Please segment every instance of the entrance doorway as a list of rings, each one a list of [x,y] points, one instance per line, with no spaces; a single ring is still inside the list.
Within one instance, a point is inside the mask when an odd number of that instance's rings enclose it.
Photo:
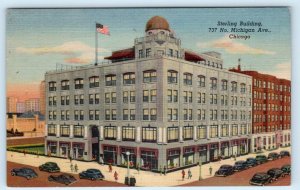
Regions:
[[[98,126],[93,126],[91,127],[92,143],[92,160],[98,161],[99,159],[99,131]]]

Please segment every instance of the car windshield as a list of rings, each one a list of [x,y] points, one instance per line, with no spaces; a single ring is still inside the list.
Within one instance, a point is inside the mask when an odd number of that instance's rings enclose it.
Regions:
[[[101,173],[99,170],[95,169],[90,169],[86,171],[89,173],[93,173],[97,174]]]
[[[260,180],[264,179],[264,176],[262,175],[255,175],[253,178],[253,179]]]
[[[220,170],[228,170],[229,168],[229,166],[222,166],[221,165]]]

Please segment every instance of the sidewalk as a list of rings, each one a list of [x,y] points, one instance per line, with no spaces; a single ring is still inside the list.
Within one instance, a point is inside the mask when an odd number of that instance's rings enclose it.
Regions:
[[[181,185],[195,181],[199,180],[199,166],[195,166],[190,169],[192,173],[192,179],[185,179],[182,182],[181,174],[181,170],[175,172],[169,173],[165,176],[164,175],[160,176],[160,174],[147,171],[142,171],[138,174],[137,170],[133,169],[130,169],[130,175],[134,175],[137,181],[136,186],[174,186]],[[73,173],[70,169],[70,161],[67,159],[39,156],[39,158],[35,155],[31,155],[27,154],[24,157],[24,154],[15,152],[7,151],[7,161],[15,162],[17,163],[29,165],[37,167],[42,164],[49,161],[56,162],[60,167],[62,172]],[[78,165],[79,171],[78,173],[85,169],[92,168],[97,168],[101,170],[105,177],[105,180],[111,181],[115,181],[113,175],[114,171],[117,171],[119,175],[119,183],[124,183],[124,179],[127,174],[127,169],[113,166],[113,172],[109,173],[107,165],[101,165],[95,162],[85,162],[73,160],[72,163]],[[228,164],[233,165],[235,161],[232,159],[228,159],[220,162],[209,163],[201,166],[201,174],[203,179],[208,178],[213,176],[215,172],[220,166],[224,164]],[[254,157],[258,154],[248,154],[248,155],[237,157],[237,161],[240,160],[244,160],[249,157]],[[270,152],[280,152],[282,150],[286,150],[291,151],[291,147],[287,147],[281,148]],[[210,165],[213,169],[212,176],[209,175],[209,169]],[[267,151],[262,154],[268,155],[266,154],[270,153]],[[188,169],[185,169],[186,177]]]

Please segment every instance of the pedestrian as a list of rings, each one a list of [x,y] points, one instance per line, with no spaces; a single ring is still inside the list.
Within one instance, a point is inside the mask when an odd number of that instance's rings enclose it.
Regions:
[[[36,154],[38,159],[39,157],[39,151],[38,152],[38,149]]]
[[[115,182],[116,181],[118,181],[118,174],[115,170],[114,175]]]
[[[182,179],[184,182],[185,175],[185,171],[183,169],[181,173],[182,173]]]
[[[109,167],[109,172],[112,172],[112,166],[110,162]]]
[[[161,168],[161,164],[159,168],[160,176],[161,176],[163,171],[162,166]]]
[[[137,171],[139,175],[140,170],[140,166],[138,162],[137,165]]]
[[[167,173],[167,169],[165,165],[163,171],[164,169],[164,175],[168,174]]]
[[[192,174],[190,168],[188,171],[188,179],[191,179],[192,178]]]
[[[73,164],[71,162],[70,167],[72,173],[74,170]]]
[[[99,161],[101,165],[104,165],[103,157],[101,156],[100,155]]]
[[[79,172],[78,171],[78,167],[76,163],[74,167],[75,173]]]
[[[70,164],[72,161],[72,157],[70,155],[69,158]]]
[[[209,171],[210,177],[212,174],[212,169],[213,171],[212,166],[209,167]]]
[[[25,158],[26,155],[26,150],[24,148],[23,152]]]

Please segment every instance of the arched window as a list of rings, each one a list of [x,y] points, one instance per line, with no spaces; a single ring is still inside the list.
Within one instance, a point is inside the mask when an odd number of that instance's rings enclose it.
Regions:
[[[199,75],[198,78],[199,87],[205,87],[205,78],[207,78],[203,75]]]
[[[56,82],[54,81],[52,81],[48,83],[49,87],[49,91],[56,91]]]
[[[178,79],[178,72],[173,70],[169,70],[168,73],[168,83],[177,83]]]
[[[108,75],[106,75],[105,78],[106,86],[116,86],[116,75],[112,74]]]
[[[192,85],[192,76],[194,76],[190,73],[184,73],[184,84],[187,85]]]
[[[241,83],[240,85],[241,91],[242,94],[246,93],[246,84],[245,83]]]
[[[213,77],[211,77],[210,80],[210,86],[211,90],[216,90],[217,88],[217,78]]]
[[[123,84],[129,85],[130,84],[135,84],[135,73],[131,73],[133,72],[129,73],[124,73],[123,76]]]
[[[228,89],[228,81],[224,79],[222,81],[222,90],[225,91]]]
[[[236,81],[232,81],[231,84],[231,91],[233,92],[237,92],[237,82]]]

